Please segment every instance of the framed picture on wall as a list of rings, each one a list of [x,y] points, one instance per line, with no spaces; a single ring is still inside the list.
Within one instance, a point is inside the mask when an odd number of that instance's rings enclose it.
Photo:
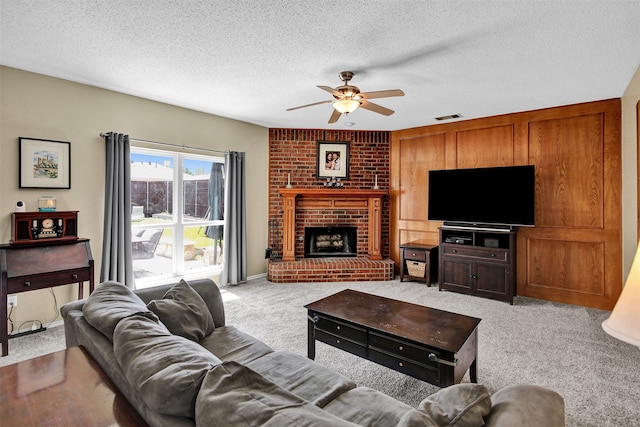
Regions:
[[[19,188],[37,188],[70,189],[70,143],[68,142],[31,138],[19,137]]]
[[[317,141],[317,178],[335,178],[348,179],[349,175],[349,142],[333,142]]]

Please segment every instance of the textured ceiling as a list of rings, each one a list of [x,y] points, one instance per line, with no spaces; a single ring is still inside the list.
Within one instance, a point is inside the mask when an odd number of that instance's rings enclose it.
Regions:
[[[640,63],[640,1],[412,1],[372,0],[331,1],[313,0],[251,1],[85,0],[0,0],[0,64],[151,99],[268,127],[346,129],[349,121],[354,129],[394,130],[434,124],[435,117],[458,113],[466,119],[616,97],[621,97]],[[402,88],[407,96],[374,101],[397,112],[389,118],[360,108],[332,125],[327,124],[332,108],[330,103],[289,112],[285,109],[331,98],[315,85],[339,86],[338,72],[348,69],[357,73],[351,83],[366,91]]]

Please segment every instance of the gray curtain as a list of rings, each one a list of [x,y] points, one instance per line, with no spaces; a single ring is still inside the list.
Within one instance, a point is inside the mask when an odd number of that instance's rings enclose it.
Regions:
[[[110,132],[105,135],[106,157],[104,220],[102,259],[100,281],[113,280],[124,284],[130,288],[134,288],[131,247],[131,210],[130,187],[130,144],[128,135]]]
[[[236,285],[247,281],[246,230],[245,161],[245,153],[237,152],[230,152],[225,155],[225,181],[224,212],[225,224],[223,232],[223,237],[225,250],[223,256],[224,263],[221,278],[221,285]]]

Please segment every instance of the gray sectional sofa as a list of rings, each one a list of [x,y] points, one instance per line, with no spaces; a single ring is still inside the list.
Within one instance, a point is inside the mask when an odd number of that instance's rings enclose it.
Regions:
[[[88,299],[72,302],[62,307],[67,347],[83,345],[150,426],[333,426],[429,426],[563,426],[565,417],[563,398],[553,391],[533,385],[513,385],[490,395],[485,386],[478,384],[460,384],[445,388],[426,398],[415,408],[370,388],[357,386],[352,380],[300,355],[274,350],[259,340],[226,323],[223,301],[218,286],[209,279],[132,291],[117,282],[106,282],[100,285]]]

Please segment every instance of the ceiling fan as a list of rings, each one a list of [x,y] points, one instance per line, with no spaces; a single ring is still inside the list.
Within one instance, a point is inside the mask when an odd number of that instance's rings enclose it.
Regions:
[[[329,103],[333,103],[334,110],[329,119],[328,123],[335,123],[343,113],[348,114],[352,112],[359,107],[387,116],[392,115],[394,111],[385,107],[376,104],[369,101],[371,99],[400,96],[404,96],[404,92],[399,89],[365,92],[360,92],[359,88],[348,83],[355,74],[350,71],[344,71],[339,73],[339,78],[345,83],[335,88],[319,85],[317,87],[326,91],[333,95],[333,99],[318,102],[287,109],[286,111],[290,111],[302,108]]]

